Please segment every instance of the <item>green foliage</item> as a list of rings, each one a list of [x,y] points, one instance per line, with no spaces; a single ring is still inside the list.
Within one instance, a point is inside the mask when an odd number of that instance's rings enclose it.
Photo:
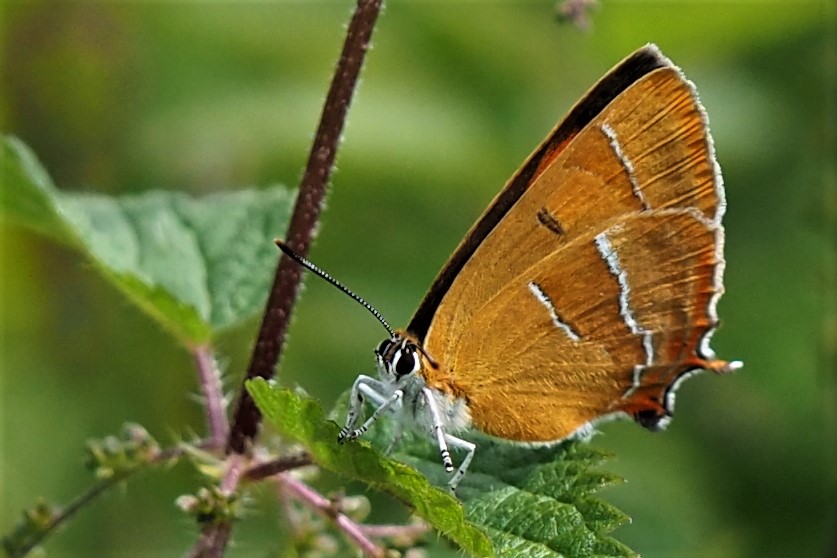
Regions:
[[[88,440],[86,444],[86,457],[85,461],[88,469],[93,470],[98,478],[107,479],[130,472],[143,465],[151,463],[160,453],[160,447],[156,441],[142,426],[130,423],[123,426],[120,436],[108,436],[103,439],[96,439]]]
[[[628,516],[594,495],[602,488],[621,483],[621,478],[595,470],[607,456],[585,443],[572,442],[551,446],[525,447],[494,439],[473,431],[467,438],[477,444],[477,452],[467,474],[457,490],[467,511],[467,518],[479,526],[489,535],[499,556],[535,556],[546,557],[569,556],[633,556],[631,549],[607,535],[614,529],[629,522]],[[427,440],[413,437],[405,441],[396,457],[411,464],[439,483],[446,481],[435,446]],[[388,434],[383,428],[375,441],[382,445]]]
[[[322,467],[388,492],[396,496],[448,538],[474,555],[487,555],[491,546],[498,557],[530,556],[547,557],[570,556],[633,556],[632,551],[607,534],[629,520],[625,515],[592,495],[601,488],[619,482],[618,478],[591,470],[603,460],[602,454],[586,445],[573,443],[546,447],[524,448],[476,434],[470,436],[478,445],[476,457],[457,491],[461,504],[426,480],[443,486],[447,478],[439,461],[437,448],[427,441],[406,435],[393,461],[368,446],[386,447],[392,434],[390,421],[380,420],[362,441],[340,445],[335,442],[340,427],[324,419],[322,411],[316,402],[260,380],[248,382],[248,389],[266,418],[284,434],[304,444]],[[475,525],[488,535],[490,546]],[[420,473],[400,462],[414,466]]]
[[[588,34],[554,25],[552,2],[394,2],[381,16],[341,148],[328,209],[312,258],[375,304],[395,324],[405,324],[444,260],[508,177],[574,101],[616,61],[643,43],[654,40],[695,82],[708,111],[727,188],[726,293],[718,308],[724,325],[712,340],[717,354],[745,360],[747,372],[721,379],[705,375],[687,383],[678,395],[677,417],[668,432],[653,435],[631,424],[608,424],[592,443],[620,456],[607,467],[632,481],[607,491],[606,498],[630,513],[634,523],[617,537],[646,556],[772,558],[828,555],[834,541],[835,461],[833,338],[824,325],[833,323],[834,218],[824,185],[834,176],[833,90],[833,2],[774,2],[757,11],[747,2],[600,2]],[[183,189],[198,184],[217,190],[250,184],[294,183],[305,160],[348,16],[348,3],[5,2],[3,126],[31,144],[57,184],[125,194],[148,188]],[[80,444],[93,432],[110,430],[128,417],[140,418],[152,432],[200,430],[202,415],[182,393],[195,387],[184,352],[161,340],[157,325],[122,306],[113,290],[90,284],[78,261],[13,226],[1,225],[0,301],[4,342],[0,350],[3,432],[0,532],[9,532],[38,493],[63,498],[91,480],[78,464]],[[189,467],[175,467],[163,475],[148,475],[123,498],[105,498],[47,544],[51,555],[86,558],[102,543],[112,558],[182,554],[195,537],[169,505],[195,477]],[[368,364],[380,330],[368,316],[320,282],[311,280],[295,315],[282,370],[287,384],[300,383],[321,401],[331,403]],[[251,557],[261,548],[285,545],[268,495],[265,507],[237,526],[228,558]],[[232,375],[250,358],[252,333],[223,338],[222,357]],[[0,196],[16,180],[5,166]],[[433,558],[458,556],[432,543]],[[51,229],[50,220],[30,219],[28,226]]]
[[[277,253],[265,240],[274,231],[283,230],[294,198],[285,189],[213,195],[197,201],[179,193],[155,192],[118,198],[59,192],[32,152],[16,138],[4,139],[3,170],[7,179],[0,209],[5,217],[72,246],[89,257],[101,272],[136,303],[188,345],[206,340],[213,332],[243,320],[261,308]],[[631,552],[605,534],[626,520],[620,513],[591,496],[591,492],[615,480],[586,471],[600,457],[589,449],[568,451],[558,448],[524,450],[482,439],[477,460],[459,490],[466,507],[428,482],[429,477],[444,486],[434,448],[414,439],[401,459],[424,472],[383,457],[364,443],[336,445],[337,425],[325,419],[317,403],[257,381],[248,386],[267,417],[290,437],[305,444],[321,466],[395,495],[446,537],[473,555],[490,556],[493,545],[499,556],[515,556],[522,552],[539,556],[625,556]],[[87,462],[100,478],[111,479],[127,474],[158,456],[160,448],[142,427],[127,424],[120,437],[112,436],[87,443]],[[178,505],[203,523],[235,518],[238,503],[215,489],[204,488],[195,495],[180,497]],[[30,520],[19,533],[29,532],[39,524]],[[380,438],[388,431],[383,426],[376,430]]]
[[[2,170],[4,183],[0,198],[0,208],[5,216],[54,238],[69,243],[75,242],[67,223],[63,221],[55,198],[57,194],[51,179],[34,154],[24,143],[15,137],[4,136]]]
[[[54,530],[60,526],[98,496],[114,485],[124,481],[133,473],[145,466],[164,462],[166,458],[174,460],[178,452],[170,450],[163,452],[157,442],[141,425],[126,423],[118,436],[108,436],[102,439],[87,440],[85,461],[87,468],[95,473],[101,481],[62,508],[50,505],[41,499],[32,507],[23,512],[23,517],[7,535],[3,537],[2,544],[6,555],[10,557],[23,557],[35,548]]]
[[[336,442],[339,429],[335,423],[326,420],[322,410],[314,399],[300,397],[289,390],[275,387],[261,378],[247,382],[247,388],[265,418],[285,435],[303,444],[311,453],[318,464],[324,468],[350,478],[362,481],[376,488],[389,492],[407,505],[444,535],[472,554],[478,556],[491,556],[491,546],[484,534],[472,525],[465,521],[464,510],[452,496],[434,487],[419,472],[395,460],[384,458],[365,443],[340,444]]]
[[[23,556],[42,539],[44,533],[51,529],[59,513],[58,509],[40,499],[33,507],[22,512],[22,517],[11,532],[2,538],[2,545],[6,556],[12,558]]]
[[[284,187],[215,194],[196,199],[179,192],[154,191],[135,196],[112,197],[100,195],[59,192],[29,148],[15,138],[4,137],[2,169],[6,180],[0,202],[0,215],[74,247],[90,259],[99,271],[135,303],[169,330],[184,344],[191,345],[206,341],[213,333],[235,325],[257,314],[263,307],[278,254],[270,240],[272,236],[286,229],[295,195]]]

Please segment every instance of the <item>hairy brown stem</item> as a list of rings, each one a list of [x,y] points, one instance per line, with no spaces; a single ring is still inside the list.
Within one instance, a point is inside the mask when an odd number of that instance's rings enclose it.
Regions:
[[[244,479],[251,482],[258,481],[289,470],[313,464],[313,460],[310,454],[304,451],[298,453],[285,456],[258,464],[251,467],[246,470],[243,475]]]
[[[345,121],[376,20],[383,0],[359,0],[348,28],[342,51],[326,99],[319,124],[300,185],[299,192],[288,230],[287,242],[295,252],[304,256],[308,252],[322,208]],[[299,266],[283,254],[278,265],[264,315],[244,381],[258,377],[271,378],[280,359],[292,309],[296,300],[301,277]],[[257,433],[262,417],[242,383],[227,444],[227,452],[244,453]]]
[[[319,124],[300,185],[298,196],[290,222],[286,240],[293,250],[303,256],[307,254],[319,219],[347,114],[376,21],[381,8],[382,0],[359,0],[349,25],[341,54],[324,105]],[[262,417],[245,387],[245,381],[257,377],[272,378],[281,355],[292,309],[295,303],[301,279],[300,268],[284,254],[280,259],[246,375],[240,389],[227,442],[227,452],[231,454],[231,467],[236,468],[237,456],[246,452],[258,432]],[[207,526],[188,556],[207,558],[218,558],[223,555],[231,534],[232,525],[228,521]],[[242,472],[225,479],[223,489],[234,490]]]

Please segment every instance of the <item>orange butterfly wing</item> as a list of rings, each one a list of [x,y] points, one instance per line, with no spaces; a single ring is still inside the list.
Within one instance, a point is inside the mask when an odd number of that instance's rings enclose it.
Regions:
[[[491,434],[515,440],[540,441],[563,439],[598,418],[619,412],[631,414],[647,427],[660,426],[670,414],[677,381],[693,369],[727,370],[727,364],[714,359],[707,342],[717,324],[714,307],[721,292],[724,194],[702,110],[690,82],[653,47],[645,47],[612,71],[575,107],[569,118],[601,97],[601,83],[630,72],[640,54],[654,60],[647,72],[627,84],[579,129],[560,139],[567,121],[560,125],[485,212],[440,275],[443,280],[452,265],[460,267],[444,285],[434,284],[411,326],[423,317],[434,296],[439,300],[424,336],[424,347],[441,366],[424,372],[429,385],[467,396],[475,426]],[[502,202],[508,205],[500,217],[486,225]],[[514,187],[520,190],[515,200],[504,199]]]

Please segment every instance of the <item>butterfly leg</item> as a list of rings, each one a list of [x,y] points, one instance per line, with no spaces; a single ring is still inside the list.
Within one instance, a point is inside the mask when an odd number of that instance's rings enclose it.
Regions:
[[[456,448],[464,449],[467,453],[456,472],[452,477],[448,483],[448,485],[451,491],[455,491],[457,486],[464,476],[474,456],[476,447],[474,443],[468,441],[445,433],[445,438],[449,445]]]
[[[341,443],[346,440],[353,431],[361,415],[365,395],[377,408],[383,405],[386,399],[381,393],[385,391],[382,382],[374,378],[364,375],[359,375],[355,381],[351,390],[349,403],[346,421],[338,436],[338,442]]]
[[[394,405],[400,402],[403,397],[403,391],[398,389],[387,399],[379,406],[375,410],[369,418],[357,429],[349,433],[347,437],[349,440],[355,439],[364,434],[379,417],[383,413],[389,410]],[[369,388],[365,384],[361,384],[360,390],[369,395],[363,388]],[[375,396],[381,396],[376,391]]]
[[[453,465],[447,445],[442,418],[434,397],[430,389],[425,387],[422,390],[426,403],[432,419],[432,425],[434,433],[436,437],[443,465],[447,473],[452,473],[454,469]]]

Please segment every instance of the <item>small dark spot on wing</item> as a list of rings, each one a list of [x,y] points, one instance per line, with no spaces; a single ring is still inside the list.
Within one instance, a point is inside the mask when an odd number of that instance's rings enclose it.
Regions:
[[[563,235],[565,231],[556,218],[543,206],[537,213],[537,218],[540,224],[557,235]]]

